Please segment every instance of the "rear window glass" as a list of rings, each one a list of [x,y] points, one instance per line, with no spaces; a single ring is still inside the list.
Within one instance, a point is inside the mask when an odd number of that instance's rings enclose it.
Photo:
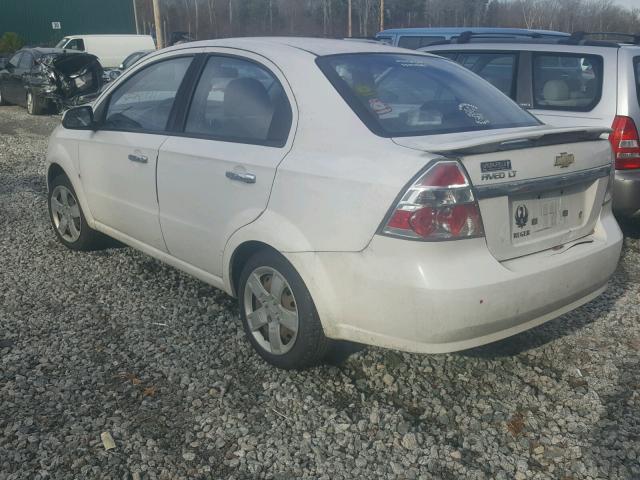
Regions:
[[[467,70],[445,59],[429,56],[375,53],[371,54],[351,54],[320,57],[316,61],[337,90],[357,114],[374,133],[385,137],[425,135],[539,125],[537,120],[504,95]]]
[[[417,49],[429,45],[434,42],[445,40],[445,36],[402,36],[399,38],[398,45],[399,47],[411,49]]]
[[[477,74],[500,90],[505,94],[513,98],[515,97],[515,76],[517,60],[517,53],[495,52],[474,52],[472,53],[461,53],[457,60],[457,62]]]
[[[638,99],[639,105],[640,103],[640,56],[634,58],[634,65],[636,84],[636,88]]]
[[[600,99],[602,90],[603,66],[602,57],[591,55],[554,54],[550,53],[538,54],[534,52],[533,61],[533,75],[534,107],[539,109],[581,111],[590,111],[596,106]]]

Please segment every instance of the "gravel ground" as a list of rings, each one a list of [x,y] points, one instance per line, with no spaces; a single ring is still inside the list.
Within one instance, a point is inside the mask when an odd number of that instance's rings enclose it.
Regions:
[[[60,117],[28,117],[23,109],[8,106],[0,109],[0,479],[166,479],[199,478],[341,479],[362,478],[443,479],[640,479],[640,260],[640,223],[624,225],[626,240],[622,261],[606,293],[594,302],[537,329],[489,346],[457,354],[422,356],[370,348],[352,354],[343,364],[301,372],[283,372],[265,365],[244,340],[234,300],[214,289],[127,247],[75,254],[56,242],[48,220],[43,172],[47,136]],[[110,432],[116,448],[105,451],[100,433]]]

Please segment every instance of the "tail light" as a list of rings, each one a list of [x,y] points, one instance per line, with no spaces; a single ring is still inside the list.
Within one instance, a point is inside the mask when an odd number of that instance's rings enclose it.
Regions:
[[[640,169],[640,140],[636,126],[632,118],[624,116],[616,116],[612,126],[613,131],[609,136],[615,159],[615,170]]]
[[[451,160],[439,161],[428,168],[403,194],[400,200],[390,213],[381,231],[384,234],[397,237],[429,241],[452,240],[484,236],[483,225],[479,208],[469,181],[459,162]]]

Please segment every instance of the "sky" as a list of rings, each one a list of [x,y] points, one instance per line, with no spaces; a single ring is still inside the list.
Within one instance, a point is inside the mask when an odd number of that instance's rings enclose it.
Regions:
[[[636,7],[640,8],[640,0],[615,0],[616,3],[623,6],[628,7]]]

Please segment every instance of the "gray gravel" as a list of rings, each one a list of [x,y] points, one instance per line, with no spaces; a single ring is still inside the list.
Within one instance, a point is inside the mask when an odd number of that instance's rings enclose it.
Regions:
[[[599,299],[540,328],[484,348],[450,355],[421,356],[370,348],[356,353],[339,366],[328,366],[301,373],[280,371],[263,364],[244,339],[233,299],[130,248],[114,248],[92,253],[73,253],[56,242],[47,217],[43,173],[46,136],[59,121],[59,117],[28,117],[22,108],[0,108],[0,479],[164,479],[201,478],[340,479],[363,478],[442,479],[640,479],[640,294],[640,223],[627,224],[624,256],[609,289]],[[117,446],[106,451],[100,437],[109,431]]]

